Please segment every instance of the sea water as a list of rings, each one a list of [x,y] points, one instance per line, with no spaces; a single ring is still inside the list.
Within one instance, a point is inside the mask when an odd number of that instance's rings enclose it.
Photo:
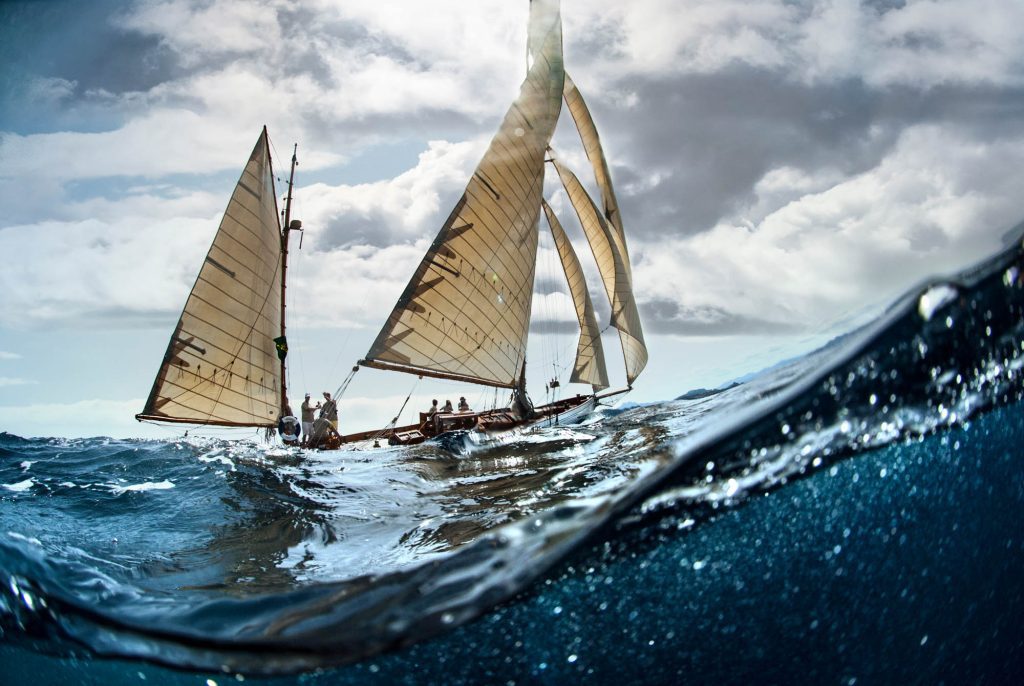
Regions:
[[[1024,401],[1024,257],[1019,242],[970,271],[924,285],[898,301],[878,320],[816,352],[720,392],[603,412],[584,425],[538,429],[499,446],[466,446],[455,453],[432,444],[364,452],[314,453],[247,442],[196,438],[167,441],[27,439],[0,434],[0,683],[424,683],[1019,683],[1024,670]]]

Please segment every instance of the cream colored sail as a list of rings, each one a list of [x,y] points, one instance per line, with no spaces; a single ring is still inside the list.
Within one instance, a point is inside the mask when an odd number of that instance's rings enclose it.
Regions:
[[[281,369],[273,339],[281,335],[281,238],[267,134],[264,129],[234,190],[218,230],[172,336],[146,406],[138,419],[232,426],[275,426],[281,399]]]
[[[608,224],[575,175],[557,160],[552,160],[588,239],[612,308],[611,324],[619,330],[628,382],[630,386],[646,365],[648,357],[639,316],[632,289],[630,273],[624,256],[618,246],[614,231]]]
[[[573,300],[581,330],[574,367],[570,378],[570,382],[591,384],[595,392],[607,388],[609,385],[599,327],[581,266],[574,250],[554,212],[547,203],[543,201],[543,208],[561,260]]]
[[[544,170],[544,155],[560,111],[563,85],[561,24],[556,1],[532,0],[530,45],[539,45],[517,99],[513,103],[462,196],[426,254],[364,360],[362,365],[503,387],[515,387],[524,363],[531,308]]]
[[[570,113],[575,123],[594,173],[602,198],[605,219],[612,229],[627,272],[631,275],[631,268],[624,230],[607,163],[595,124],[582,95],[567,73],[564,82],[563,96]]]

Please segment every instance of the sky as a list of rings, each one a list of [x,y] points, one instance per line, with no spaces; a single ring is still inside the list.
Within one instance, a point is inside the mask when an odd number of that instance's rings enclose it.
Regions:
[[[292,400],[335,388],[366,351],[463,188],[525,76],[527,0],[97,0],[0,2],[0,430],[26,436],[175,437],[185,430],[136,423],[177,318],[245,161],[264,125],[269,129],[277,175],[283,179],[294,142],[300,146],[293,215],[304,223],[301,251],[293,241],[288,300]],[[1024,40],[1024,3],[987,0],[562,0],[565,64],[594,115],[616,184],[651,361],[628,398],[636,403],[673,398],[695,387],[713,387],[818,346],[877,315],[889,302],[924,280],[963,268],[1002,247],[1024,215]],[[411,392],[406,417],[437,396],[490,402],[491,391],[363,369],[341,402],[343,431],[383,426]],[[552,246],[542,238],[530,357],[532,395],[543,401],[545,380],[570,365],[575,339],[564,324],[573,319],[565,285],[543,270]],[[593,178],[565,113],[553,146],[591,188]],[[592,276],[597,273],[563,194],[549,181],[547,194]],[[614,337],[605,338],[613,383],[624,379]],[[598,280],[591,278],[591,296],[606,304]]]

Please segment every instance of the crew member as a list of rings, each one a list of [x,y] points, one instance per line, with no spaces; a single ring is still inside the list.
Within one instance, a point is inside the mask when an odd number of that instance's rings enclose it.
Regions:
[[[321,408],[321,403],[317,402],[316,406],[311,406],[310,401],[311,395],[307,391],[304,401],[301,406],[302,445],[306,447],[312,434],[315,416],[314,411]]]

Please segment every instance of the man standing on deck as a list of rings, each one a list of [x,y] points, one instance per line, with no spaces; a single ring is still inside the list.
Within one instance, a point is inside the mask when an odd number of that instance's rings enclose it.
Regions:
[[[304,401],[301,406],[301,417],[302,437],[301,444],[305,447],[308,443],[312,433],[314,418],[314,410],[321,408],[319,401],[315,407],[310,405],[310,394],[306,392]]]
[[[327,392],[323,392],[323,395],[326,401],[321,410],[320,417],[326,419],[331,425],[336,432],[338,428],[338,412],[336,402],[332,399],[331,394]]]

